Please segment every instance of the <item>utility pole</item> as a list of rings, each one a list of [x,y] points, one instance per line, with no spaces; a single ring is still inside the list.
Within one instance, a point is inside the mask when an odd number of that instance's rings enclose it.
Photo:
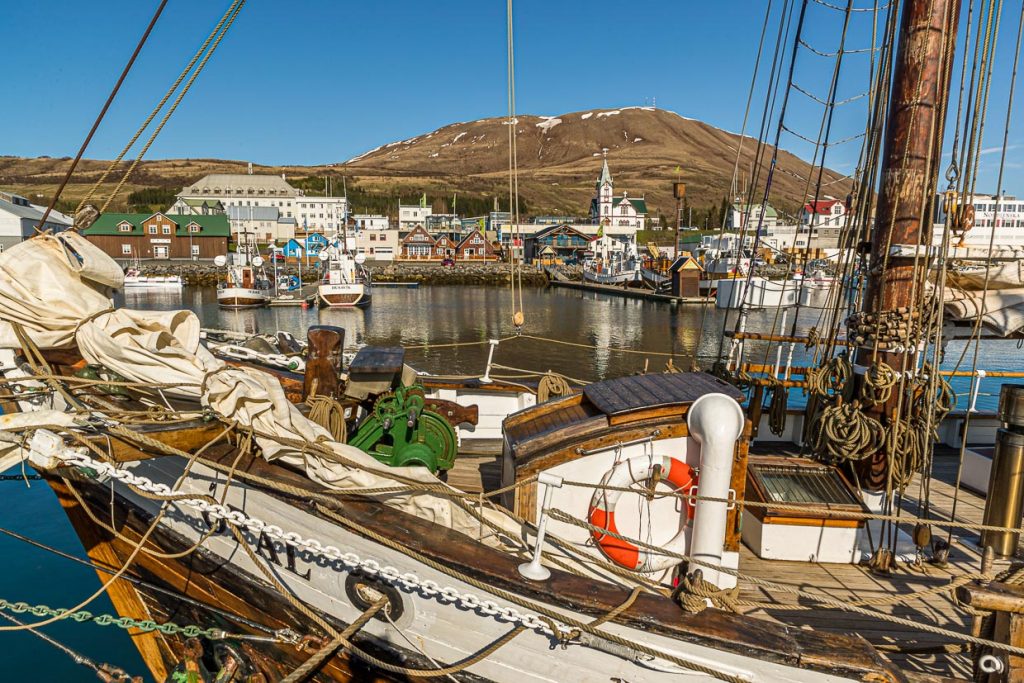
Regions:
[[[677,181],[673,185],[673,192],[676,202],[676,223],[675,228],[676,232],[675,239],[675,258],[679,258],[681,251],[681,208],[682,202],[685,197],[686,188],[685,183]]]
[[[910,312],[914,305],[915,255],[893,256],[889,248],[901,245],[930,244],[930,209],[934,200],[942,149],[943,129],[948,102],[951,71],[960,10],[960,0],[909,0],[904,5],[889,106],[875,225],[870,246],[871,267],[865,309],[876,321]],[[889,401],[869,412],[887,428],[892,430],[906,371],[913,371],[917,362],[916,348],[898,351],[877,350],[874,339],[858,348],[856,360],[861,367],[884,362],[899,374],[900,379]],[[865,488],[879,490],[885,486],[889,457],[885,447],[864,462],[858,469]],[[920,325],[919,320],[907,320],[908,331]]]

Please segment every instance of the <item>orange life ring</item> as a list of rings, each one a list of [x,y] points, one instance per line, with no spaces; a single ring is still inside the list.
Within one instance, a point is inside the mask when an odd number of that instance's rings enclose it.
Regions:
[[[602,485],[618,488],[628,487],[632,483],[642,482],[653,476],[655,467],[660,466],[664,481],[680,491],[688,492],[695,488],[697,481],[697,474],[691,466],[675,458],[664,456],[636,456],[620,463],[611,469],[602,480]],[[650,552],[642,549],[630,542],[593,530],[591,536],[603,554],[618,565],[639,572],[652,572],[668,568],[678,563],[677,558]],[[588,514],[589,524],[614,534],[619,534],[615,520],[615,506],[624,491],[600,489],[593,495]],[[694,505],[688,499],[685,503],[687,514],[687,524],[663,548],[680,555],[685,551],[686,533],[693,519]]]

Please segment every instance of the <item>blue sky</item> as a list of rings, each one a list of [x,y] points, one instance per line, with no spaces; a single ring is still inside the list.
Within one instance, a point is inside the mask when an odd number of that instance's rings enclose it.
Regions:
[[[504,0],[380,0],[372,3],[347,0],[250,0],[223,43],[147,157],[219,157],[270,163],[314,164],[343,161],[383,143],[416,135],[448,123],[500,115],[506,110]],[[766,4],[747,0],[686,1],[646,0],[516,0],[517,106],[522,113],[549,114],[650,103],[739,132]],[[72,156],[156,5],[156,0],[54,0],[28,3],[3,0],[4,36],[23,36],[18,50],[5,49],[5,92],[17,106],[0,107],[0,154]],[[179,72],[228,4],[228,0],[172,0],[87,154],[96,159],[113,157]],[[993,91],[984,148],[1001,146],[1008,74],[1020,2],[1007,1],[996,72],[1004,82]],[[1024,195],[1024,92],[1018,95],[1004,188]],[[804,51],[797,60],[796,81],[822,98],[827,94],[832,62]],[[824,51],[834,50],[839,33],[834,13],[815,4],[808,16],[808,42]],[[821,108],[802,95],[792,95],[787,124],[808,137],[816,137]],[[850,56],[839,85],[839,100],[859,93],[866,80],[866,55]],[[833,140],[857,133],[863,117],[863,100],[842,107],[833,125]],[[870,14],[859,13],[850,28],[847,48],[866,47],[870,39]],[[848,173],[855,166],[857,141],[831,150],[828,165]],[[994,185],[998,151],[983,156],[982,184]],[[758,92],[747,131],[756,134],[764,92]],[[781,145],[807,157],[807,145],[787,133]],[[783,3],[774,0],[773,15]]]

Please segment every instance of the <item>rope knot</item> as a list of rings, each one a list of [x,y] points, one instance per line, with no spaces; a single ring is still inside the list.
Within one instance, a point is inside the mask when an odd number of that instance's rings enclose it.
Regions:
[[[739,607],[737,603],[739,588],[723,589],[705,580],[700,569],[696,569],[692,572],[681,577],[678,585],[673,593],[673,597],[687,613],[695,614],[703,612],[710,604],[720,609],[727,609],[739,614]]]

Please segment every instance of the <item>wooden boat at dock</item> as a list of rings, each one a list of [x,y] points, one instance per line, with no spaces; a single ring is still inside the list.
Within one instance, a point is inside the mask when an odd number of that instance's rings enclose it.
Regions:
[[[834,296],[833,324],[823,330],[747,332],[743,304],[712,373],[648,372],[581,385],[555,373],[502,378],[491,356],[481,376],[430,376],[407,365],[401,347],[365,347],[346,359],[342,328],[312,326],[302,352],[276,336],[268,348],[204,341],[194,312],[113,309],[109,295],[124,284],[121,268],[75,231],[35,236],[0,253],[0,368],[5,384],[2,451],[5,463],[26,462],[53,488],[119,614],[146,625],[132,636],[154,679],[291,680],[403,680],[444,676],[467,681],[664,681],[691,680],[899,683],[968,675],[1016,681],[1024,671],[1024,575],[1017,560],[1021,510],[1024,482],[1012,493],[994,458],[986,499],[958,490],[959,466],[938,439],[967,447],[973,414],[958,415],[939,363],[946,309],[960,323],[973,317],[1004,336],[1024,330],[1012,293],[1002,291],[996,317],[983,289],[929,274],[911,245],[928,243],[921,229],[934,193],[951,69],[958,5],[947,0],[905,2],[896,50],[897,9],[889,5],[885,61],[893,66],[885,136],[870,130],[865,157],[881,156],[880,173],[858,186],[861,215],[878,217],[872,242],[857,242],[869,286],[856,312]],[[1023,456],[1024,390],[1018,413],[1001,412],[995,454]],[[801,372],[781,354],[798,343],[815,350]],[[776,363],[749,364],[752,345],[776,343]],[[811,399],[797,412],[786,405],[791,390],[806,390]],[[268,363],[274,348],[304,367]]]

